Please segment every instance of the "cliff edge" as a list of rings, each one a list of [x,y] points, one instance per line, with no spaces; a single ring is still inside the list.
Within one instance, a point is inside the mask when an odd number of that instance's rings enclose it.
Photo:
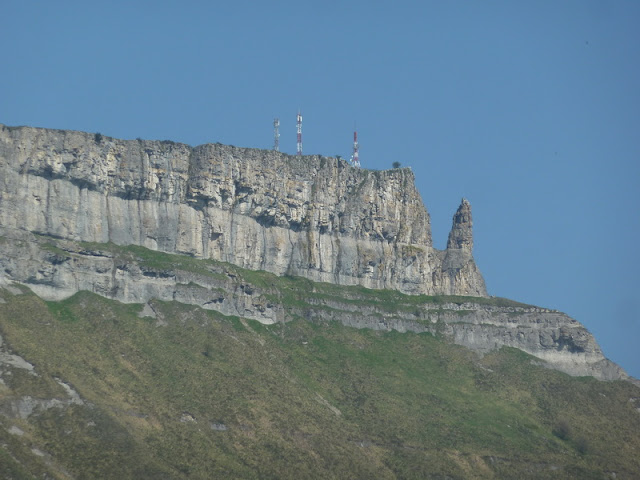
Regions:
[[[343,160],[319,156],[293,156],[273,151],[209,144],[194,147],[168,141],[120,140],[89,133],[0,125],[0,226],[69,240],[144,246],[154,250],[228,262],[244,268],[301,276],[317,281],[379,289],[393,289],[407,294],[487,296],[485,284],[472,256],[471,210],[465,199],[455,216],[446,251],[433,248],[429,215],[414,184],[414,176],[410,169],[375,171],[353,168]]]

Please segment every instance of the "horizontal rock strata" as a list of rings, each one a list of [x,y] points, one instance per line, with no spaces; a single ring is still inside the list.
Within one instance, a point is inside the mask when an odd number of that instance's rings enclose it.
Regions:
[[[429,297],[399,296],[394,306],[386,305],[384,301],[373,301],[374,293],[367,295],[357,289],[345,289],[336,296],[314,291],[323,285],[318,284],[307,294],[291,303],[281,299],[287,294],[275,279],[270,282],[261,274],[261,281],[253,282],[245,278],[248,272],[228,264],[213,262],[195,262],[187,264],[177,256],[163,260],[160,266],[152,266],[159,260],[141,261],[145,256],[144,251],[137,255],[114,245],[89,245],[37,236],[24,232],[0,229],[0,268],[5,288],[11,288],[8,282],[16,282],[29,286],[37,295],[50,300],[60,300],[84,289],[125,303],[147,303],[155,300],[176,301],[269,324],[299,318],[319,322],[336,321],[351,327],[432,333],[449,339],[453,342],[484,353],[506,346],[520,349],[538,358],[549,366],[573,375],[589,375],[603,380],[628,379],[626,373],[618,366],[604,357],[593,336],[577,321],[560,312],[506,301],[453,297],[440,303],[430,303]],[[153,308],[147,305],[140,315],[153,316]]]
[[[375,171],[354,168],[341,159],[312,156],[295,157],[278,152],[211,144],[194,147],[167,141],[119,140],[89,133],[0,126],[0,226],[78,241],[140,245],[154,250],[228,262],[249,269],[302,276],[317,281],[397,290],[411,294],[449,294],[486,296],[485,284],[472,256],[471,222],[468,202],[454,221],[453,239],[445,251],[433,248],[429,215],[414,184],[411,169]]]

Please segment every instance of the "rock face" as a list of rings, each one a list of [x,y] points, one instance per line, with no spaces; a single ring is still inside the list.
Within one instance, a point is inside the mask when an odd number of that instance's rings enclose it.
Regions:
[[[86,133],[0,126],[0,287],[11,293],[13,281],[28,286],[44,299],[59,300],[84,290],[127,303],[148,303],[140,314],[154,317],[153,299],[191,304],[268,324],[301,317],[314,321],[335,320],[352,327],[435,333],[482,353],[505,346],[518,348],[567,373],[607,379],[628,378],[622,369],[605,358],[591,334],[579,323],[560,312],[511,304],[503,305],[487,297],[484,281],[474,262],[471,207],[465,198],[455,214],[446,250],[433,248],[429,218],[408,168],[377,172],[353,168],[339,159],[315,156],[295,157],[276,152],[219,145],[188,146],[171,142],[123,141]],[[477,300],[446,304],[421,303],[420,297],[396,298],[398,305],[391,309],[356,289],[349,289],[351,298],[313,292],[288,304],[280,287],[246,281],[236,267],[295,275],[322,282],[395,290],[409,294],[477,296]],[[143,262],[125,244],[176,254],[160,266]],[[0,349],[0,362],[18,361]],[[228,263],[197,262],[193,257]]]
[[[486,287],[471,254],[472,244],[470,206],[465,200],[456,215],[448,249],[443,251],[433,248],[429,216],[418,193],[411,170],[370,171],[351,167],[344,160],[315,156],[294,157],[278,152],[211,144],[194,147],[167,141],[126,141],[81,132],[0,126],[0,226],[79,241],[140,245],[151,249],[224,261],[249,269],[302,276],[317,281],[397,290],[411,294],[446,294],[486,296]]]

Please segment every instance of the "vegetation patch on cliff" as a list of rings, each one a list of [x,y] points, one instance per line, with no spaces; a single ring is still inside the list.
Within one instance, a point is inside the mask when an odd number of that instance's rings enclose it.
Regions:
[[[269,272],[248,270],[228,263],[205,259],[200,259],[184,255],[169,254],[133,245],[122,246],[111,243],[103,244],[80,242],[82,247],[90,251],[107,252],[124,260],[134,261],[145,267],[162,271],[184,271],[223,279],[231,273],[233,277],[264,291],[266,298],[283,303],[285,307],[302,307],[306,305],[316,305],[326,300],[356,307],[360,306],[390,312],[404,311],[411,312],[422,306],[471,305],[523,308],[535,308],[532,306],[501,297],[483,297],[440,295],[433,296],[425,295],[409,295],[393,290],[379,290],[356,286],[337,285],[328,283],[314,282],[305,278],[288,275],[278,276]],[[49,241],[47,245],[55,245]]]

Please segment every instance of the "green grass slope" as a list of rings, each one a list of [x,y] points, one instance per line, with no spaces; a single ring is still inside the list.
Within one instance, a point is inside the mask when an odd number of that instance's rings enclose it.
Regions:
[[[0,478],[149,479],[209,479],[214,478],[317,479],[537,478],[639,478],[640,461],[640,389],[627,382],[602,382],[589,378],[575,378],[538,366],[534,358],[510,348],[482,357],[430,335],[353,329],[331,322],[297,320],[269,326],[176,303],[152,302],[157,318],[139,317],[143,305],[126,305],[84,292],[62,302],[44,302],[24,288],[20,296],[0,289],[0,334],[9,350],[34,364],[36,376],[21,368],[3,367],[0,386]],[[19,418],[14,407],[25,400],[60,399],[59,404],[38,407],[26,418]],[[85,403],[70,402],[62,382],[76,390]]]

